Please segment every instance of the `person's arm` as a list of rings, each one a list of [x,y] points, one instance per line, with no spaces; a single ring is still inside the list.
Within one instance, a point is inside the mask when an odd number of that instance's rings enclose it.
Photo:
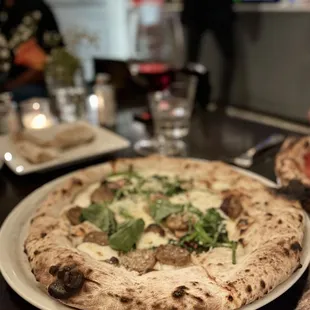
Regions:
[[[14,80],[8,81],[9,82],[5,83],[4,88],[6,91],[10,91],[14,89],[27,84],[31,84],[43,81],[44,79],[44,75],[42,71],[40,71],[33,69],[28,69],[28,70],[22,73],[16,78]]]

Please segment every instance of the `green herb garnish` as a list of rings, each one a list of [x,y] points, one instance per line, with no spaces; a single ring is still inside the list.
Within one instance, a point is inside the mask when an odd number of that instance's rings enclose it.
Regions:
[[[163,189],[163,194],[169,197],[176,195],[185,191],[182,187],[182,181],[178,179],[173,180],[175,181],[170,181],[168,177],[166,176],[154,175],[151,177],[162,183]]]
[[[81,217],[82,221],[86,221],[86,220],[92,223],[103,231],[107,233],[109,235],[113,234],[116,230],[117,225],[114,216],[113,212],[104,204],[92,204],[87,208],[82,211],[82,213]]]
[[[232,263],[235,265],[237,263],[236,260],[236,252],[238,244],[236,241],[232,241],[231,243],[232,253]]]
[[[187,211],[187,212],[197,215],[200,219],[203,215],[203,212],[199,210],[199,209],[195,207],[190,203],[185,206],[185,211]]]
[[[120,208],[119,214],[126,219],[130,220],[135,218],[124,208]]]
[[[139,219],[135,220],[131,220],[119,226],[118,230],[109,238],[109,245],[110,245],[112,249],[119,251],[127,252],[131,250],[135,245],[140,238],[144,230],[145,223],[142,219]]]
[[[167,200],[158,199],[153,203],[149,206],[151,216],[152,216],[155,221],[159,223],[170,215],[182,212],[184,209],[184,205],[177,204],[173,204],[171,203]]]
[[[164,186],[164,194],[169,197],[179,194],[183,192],[184,192],[184,190],[181,186],[181,184],[179,180],[176,181],[172,183],[166,183]]]
[[[210,250],[211,248],[218,247],[227,247],[232,249],[232,263],[236,265],[236,251],[238,243],[234,241],[229,241],[228,235],[224,221],[219,212],[215,209],[209,209],[205,215],[199,216],[198,220],[195,224],[191,225],[191,229],[189,230],[188,234],[183,237],[178,241],[174,243],[187,249],[191,252],[198,252],[198,253]],[[190,211],[190,210],[195,211],[196,208],[187,206],[187,210]],[[199,212],[194,213],[198,216]]]

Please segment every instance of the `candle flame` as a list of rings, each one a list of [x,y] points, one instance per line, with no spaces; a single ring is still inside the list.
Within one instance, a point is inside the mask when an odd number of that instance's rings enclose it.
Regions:
[[[43,114],[39,114],[35,116],[34,116],[31,122],[31,127],[35,129],[38,129],[43,128],[47,126],[47,117]]]

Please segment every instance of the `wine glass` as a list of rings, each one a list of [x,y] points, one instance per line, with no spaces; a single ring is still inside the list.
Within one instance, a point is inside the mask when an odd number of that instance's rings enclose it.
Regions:
[[[141,0],[134,8],[136,24],[135,33],[132,44],[133,48],[134,59],[129,64],[129,69],[134,81],[148,90],[149,108],[153,118],[153,123],[155,131],[155,135],[154,139],[138,141],[134,147],[137,153],[146,156],[155,153],[159,153],[165,155],[180,155],[184,152],[185,144],[181,139],[188,135],[190,117],[193,105],[193,89],[195,88],[196,78],[184,75],[175,82],[176,72],[182,67],[184,60],[184,37],[182,27],[179,18],[163,11],[163,0]]]

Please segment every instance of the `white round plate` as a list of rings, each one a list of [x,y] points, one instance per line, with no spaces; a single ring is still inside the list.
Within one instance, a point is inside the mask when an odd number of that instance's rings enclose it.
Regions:
[[[32,215],[39,204],[53,188],[70,176],[68,175],[57,179],[47,184],[35,191],[26,198],[12,211],[3,224],[0,233],[0,243],[1,247],[0,256],[0,269],[4,278],[12,288],[17,293],[24,299],[38,308],[44,310],[67,310],[71,309],[55,301],[46,294],[35,280],[31,272],[26,256],[23,252],[23,245]],[[255,310],[269,303],[278,297],[290,288],[302,275],[307,268],[310,262],[310,222],[307,216],[306,230],[302,256],[301,260],[302,268],[297,271],[287,280],[270,293],[259,300],[249,305],[243,307],[242,310]],[[253,173],[238,168],[237,170],[254,178],[259,180],[268,186],[275,186],[276,184],[267,179]]]

